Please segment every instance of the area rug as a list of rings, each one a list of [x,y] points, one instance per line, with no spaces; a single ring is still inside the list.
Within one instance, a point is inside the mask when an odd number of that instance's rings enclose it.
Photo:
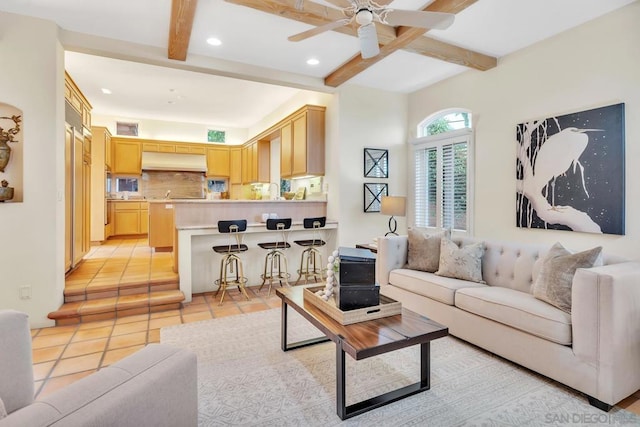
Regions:
[[[431,389],[342,422],[336,414],[335,383],[335,345],[330,342],[286,352],[280,350],[280,308],[266,311],[162,328],[160,342],[193,350],[198,358],[199,426],[332,426],[337,425],[376,426],[512,426],[563,425],[640,425],[640,417],[616,407],[608,414],[589,406],[583,395],[556,382],[527,370],[453,337],[442,338],[431,342]],[[417,381],[419,377],[419,348],[416,346],[356,362],[347,355],[347,405]],[[290,308],[289,323],[289,342],[315,337],[322,334]]]

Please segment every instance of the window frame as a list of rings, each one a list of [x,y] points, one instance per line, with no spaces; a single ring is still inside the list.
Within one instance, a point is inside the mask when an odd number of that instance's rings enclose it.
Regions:
[[[469,128],[455,130],[427,136],[418,137],[410,141],[411,148],[410,153],[410,159],[412,166],[415,166],[415,159],[416,151],[437,148],[437,152],[436,197],[437,201],[436,206],[436,227],[426,226],[419,227],[435,230],[439,230],[443,228],[438,225],[442,223],[442,200],[443,196],[442,181],[442,170],[443,166],[442,155],[442,147],[461,142],[467,142],[467,203],[466,216],[467,230],[452,229],[452,232],[458,235],[472,236],[474,227],[474,195],[475,183],[474,162],[475,158],[474,135],[473,129]],[[416,195],[414,190],[411,196],[411,220],[414,227],[418,227],[415,222],[416,218],[415,212],[416,206]],[[417,179],[414,167],[412,167],[411,181],[414,189],[417,188]],[[444,114],[441,112],[435,115],[430,116],[429,120],[434,120],[442,116],[458,110],[447,110]],[[419,126],[423,126],[428,120],[423,120]]]

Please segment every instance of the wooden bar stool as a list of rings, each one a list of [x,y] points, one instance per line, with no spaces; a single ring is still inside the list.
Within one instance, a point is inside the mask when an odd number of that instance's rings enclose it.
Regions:
[[[224,221],[218,221],[218,231],[221,233],[229,233],[229,241],[227,245],[212,246],[214,252],[225,255],[221,258],[220,267],[220,274],[219,279],[214,282],[218,287],[215,297],[222,290],[220,305],[222,304],[228,285],[236,285],[241,293],[249,300],[250,299],[246,291],[245,286],[247,279],[243,274],[243,269],[242,260],[237,254],[248,250],[248,246],[242,243],[242,238],[247,226],[247,220],[228,220]]]
[[[292,218],[284,218],[280,219],[267,219],[266,224],[266,229],[280,231],[282,240],[262,243],[258,243],[258,247],[270,251],[265,255],[264,272],[261,276],[263,280],[259,290],[269,281],[268,295],[269,297],[272,286],[274,280],[278,281],[282,287],[283,281],[287,286],[289,285],[288,278],[289,278],[287,258],[283,251],[291,247],[287,240],[287,232],[291,227]],[[281,268],[284,262],[284,269]]]
[[[293,241],[298,245],[307,248],[301,253],[300,268],[298,271],[299,276],[295,283],[296,286],[304,276],[305,283],[308,283],[309,279],[313,278],[314,282],[320,281],[324,280],[322,258],[322,256],[318,248],[326,244],[322,239],[320,229],[326,226],[326,217],[315,217],[313,218],[305,218],[303,221],[303,227],[306,229],[313,229],[313,239]]]

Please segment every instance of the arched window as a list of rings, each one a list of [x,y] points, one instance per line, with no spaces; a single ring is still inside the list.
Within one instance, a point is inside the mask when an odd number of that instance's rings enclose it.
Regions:
[[[473,163],[472,146],[472,115],[468,110],[452,109],[439,112],[428,117],[418,125],[418,138],[412,142],[414,155],[414,226],[419,227],[448,228],[458,231],[470,233],[470,207],[472,207],[472,167]]]
[[[418,137],[424,137],[462,129],[472,129],[472,117],[470,112],[462,110],[445,110],[428,117],[419,124],[417,133]]]

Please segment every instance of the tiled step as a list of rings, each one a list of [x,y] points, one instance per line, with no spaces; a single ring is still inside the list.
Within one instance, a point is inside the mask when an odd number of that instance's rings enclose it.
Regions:
[[[64,299],[65,303],[117,297],[118,296],[129,295],[168,290],[175,290],[179,289],[178,278],[160,278],[156,279],[152,278],[147,280],[134,281],[125,283],[118,283],[117,281],[109,282],[110,281],[92,283],[84,286],[66,286],[64,292]]]
[[[171,290],[156,290],[147,292],[86,300],[65,303],[56,311],[49,313],[48,318],[56,321],[56,326],[111,319],[134,315],[177,309],[181,308],[181,303],[185,298],[181,290],[173,289]]]

